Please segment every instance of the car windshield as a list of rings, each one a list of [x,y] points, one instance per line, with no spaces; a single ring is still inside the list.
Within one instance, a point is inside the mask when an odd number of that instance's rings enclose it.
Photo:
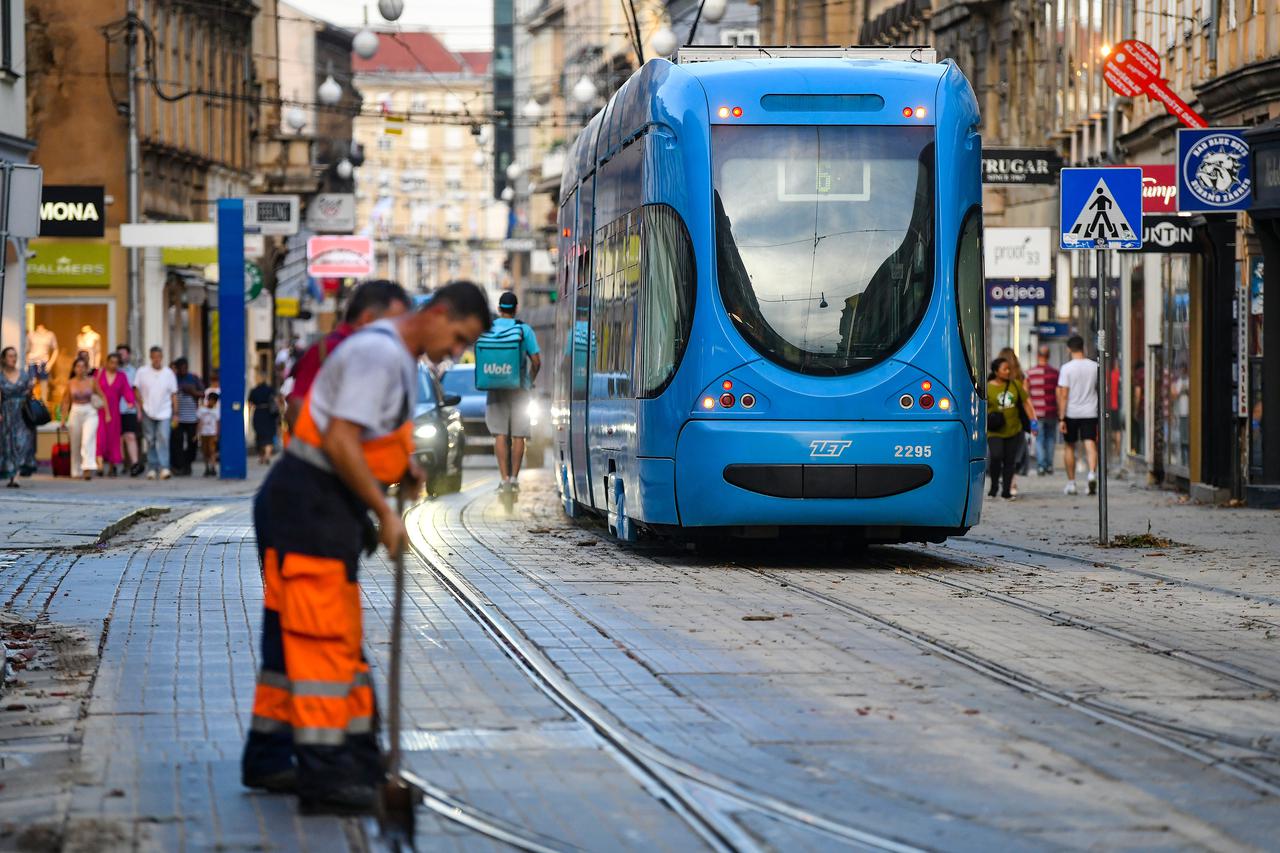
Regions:
[[[474,384],[474,369],[460,369],[456,368],[446,371],[443,378],[444,389],[447,393],[465,396],[477,393]]]
[[[847,374],[875,364],[905,343],[927,306],[933,278],[934,150],[932,128],[896,126],[717,126],[713,128],[713,166],[719,286],[725,306],[740,333],[764,356],[792,370],[819,375]]]

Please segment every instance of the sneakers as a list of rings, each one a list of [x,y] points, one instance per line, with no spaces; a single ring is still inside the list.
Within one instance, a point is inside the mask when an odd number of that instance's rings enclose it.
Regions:
[[[157,477],[157,472],[153,469],[146,471],[145,479],[150,480],[155,480]]]
[[[166,468],[162,469],[159,476],[161,480],[167,480],[171,478],[172,474],[170,469]]]
[[[1064,489],[1064,495],[1073,496],[1078,494],[1076,484],[1074,480],[1069,480]]]
[[[1095,473],[1091,471],[1088,475],[1088,479],[1087,486],[1089,495],[1095,495],[1097,491],[1097,482]]]

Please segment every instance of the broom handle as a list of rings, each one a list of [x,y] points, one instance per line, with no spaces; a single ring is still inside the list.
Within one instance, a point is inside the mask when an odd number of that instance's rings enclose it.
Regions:
[[[391,634],[391,662],[388,683],[388,716],[390,740],[390,751],[388,765],[389,776],[399,777],[401,756],[401,677],[402,634],[405,561],[403,546],[394,560],[394,592]],[[403,492],[398,492],[396,501],[398,514],[403,518],[404,510]]]

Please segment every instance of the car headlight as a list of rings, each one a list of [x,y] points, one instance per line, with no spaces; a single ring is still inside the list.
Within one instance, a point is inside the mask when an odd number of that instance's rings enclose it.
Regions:
[[[422,439],[433,439],[438,433],[438,429],[436,425],[428,423],[418,426],[414,431],[415,436]]]

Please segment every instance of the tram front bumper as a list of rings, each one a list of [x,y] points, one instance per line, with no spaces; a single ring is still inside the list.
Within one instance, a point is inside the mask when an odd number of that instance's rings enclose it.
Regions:
[[[690,421],[682,430],[676,451],[676,492],[681,525],[688,527],[723,526],[892,526],[956,528],[962,526],[970,490],[970,446],[964,425],[959,420],[898,422],[878,421],[756,421],[711,419]]]

